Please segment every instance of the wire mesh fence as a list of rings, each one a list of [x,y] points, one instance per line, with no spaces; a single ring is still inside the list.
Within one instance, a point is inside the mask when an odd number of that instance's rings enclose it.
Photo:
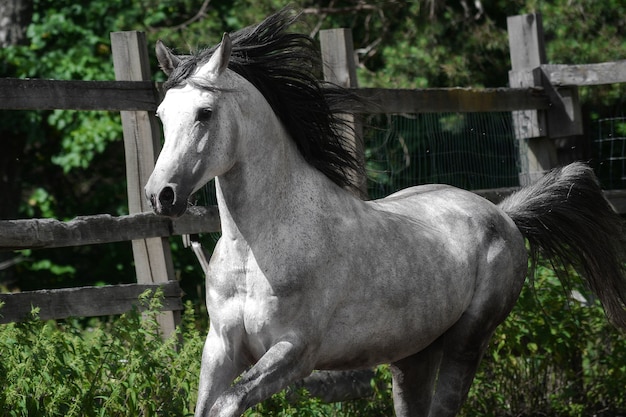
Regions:
[[[365,123],[365,142],[368,179],[368,190],[370,198],[379,198],[405,187],[429,183],[442,183],[472,190],[515,186],[519,185],[519,155],[511,115],[507,113],[460,113],[405,115],[379,115],[369,117]]]
[[[594,152],[597,157],[596,171],[604,188],[609,189],[622,189],[626,188],[626,116],[622,116],[598,119],[594,124],[596,137],[594,145]]]

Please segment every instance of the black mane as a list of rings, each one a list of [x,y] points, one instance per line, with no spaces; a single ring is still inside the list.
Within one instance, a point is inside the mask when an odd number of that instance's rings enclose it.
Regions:
[[[355,157],[352,147],[347,143],[342,134],[346,127],[338,111],[344,114],[354,100],[350,93],[336,87],[330,88],[319,80],[322,65],[320,53],[314,41],[308,36],[287,31],[297,19],[297,15],[287,8],[269,17],[257,25],[248,27],[231,34],[232,50],[229,68],[247,79],[263,94],[297,145],[305,160],[340,186],[356,189],[354,174],[362,174],[363,168]],[[165,89],[185,83],[198,66],[208,62],[217,46],[184,58],[183,62],[173,71],[165,85]]]

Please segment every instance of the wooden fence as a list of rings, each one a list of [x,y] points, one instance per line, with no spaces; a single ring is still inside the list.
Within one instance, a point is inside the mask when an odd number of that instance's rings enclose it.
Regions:
[[[174,220],[153,215],[146,204],[142,189],[152,169],[160,147],[160,129],[153,115],[162,95],[159,86],[150,81],[147,48],[144,35],[138,32],[119,32],[111,34],[116,81],[77,81],[0,79],[0,109],[58,109],[122,111],[122,116],[128,183],[129,215],[116,217],[108,215],[83,216],[67,222],[50,219],[0,220],[0,250],[37,249],[132,240],[138,283],[129,285],[27,292],[15,294],[0,294],[0,301],[6,304],[0,312],[0,323],[24,320],[32,305],[41,306],[41,318],[64,318],[70,316],[95,316],[121,313],[131,308],[140,292],[150,288],[163,287],[166,296],[165,311],[160,319],[164,337],[172,333],[182,306],[180,286],[175,282],[167,238],[176,235],[214,232],[219,231],[219,219],[216,207],[194,207],[180,219]],[[523,185],[555,164],[553,137],[581,134],[581,128],[576,86],[626,82],[626,61],[570,66],[546,64],[540,15],[513,16],[508,20],[512,62],[510,84],[515,88],[477,89],[462,88],[411,90],[358,88],[356,84],[351,35],[346,29],[323,30],[320,35],[323,58],[326,64],[325,77],[354,91],[374,103],[368,113],[481,112],[513,112],[518,139],[528,143],[528,162],[519,178]],[[626,191],[607,191],[608,197],[620,213],[626,213]],[[496,200],[512,190],[481,190],[485,197]]]
[[[55,109],[120,111],[122,116],[128,189],[129,215],[116,217],[108,215],[83,216],[67,222],[50,219],[0,220],[0,250],[37,249],[125,241],[132,241],[137,280],[137,284],[100,287],[88,287],[47,291],[38,291],[10,294],[0,294],[0,302],[6,303],[0,312],[0,323],[19,321],[28,316],[31,306],[39,306],[41,318],[64,318],[70,316],[94,316],[116,314],[130,310],[137,302],[139,294],[147,289],[162,288],[165,296],[163,313],[158,317],[164,338],[174,331],[182,306],[180,287],[175,279],[167,237],[180,234],[203,233],[219,231],[219,220],[216,207],[197,207],[175,221],[151,214],[144,196],[143,187],[152,170],[160,148],[161,134],[154,113],[162,96],[157,85],[150,81],[150,70],[145,34],[138,32],[117,32],[111,34],[112,51],[116,81],[77,81],[0,79],[0,109],[42,110]]]

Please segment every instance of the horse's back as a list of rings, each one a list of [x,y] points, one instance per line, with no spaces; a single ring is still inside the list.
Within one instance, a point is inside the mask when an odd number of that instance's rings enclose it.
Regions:
[[[392,194],[387,197],[369,202],[373,208],[386,212],[391,213],[413,219],[421,223],[426,227],[442,228],[454,231],[460,232],[464,229],[471,230],[475,240],[479,239],[480,235],[485,234],[492,236],[498,235],[511,240],[523,241],[521,234],[512,220],[496,205],[474,193],[448,185],[438,184],[429,184],[404,189]]]

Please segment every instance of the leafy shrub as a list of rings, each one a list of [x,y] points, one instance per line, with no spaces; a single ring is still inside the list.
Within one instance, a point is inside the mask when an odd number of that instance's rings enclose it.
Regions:
[[[192,304],[187,302],[182,324],[173,338],[163,341],[156,320],[162,298],[145,293],[140,300],[149,309],[142,313],[133,311],[108,321],[98,320],[39,321],[35,310],[29,323],[0,325],[0,416],[191,416],[195,402],[204,332],[198,332]],[[512,314],[496,331],[461,414],[465,416],[583,416],[588,415],[617,416],[626,414],[626,398],[623,393],[626,382],[626,344],[618,332],[610,326],[597,302],[581,303],[572,299],[549,269],[541,268],[533,285],[526,285]],[[371,397],[342,403],[325,404],[299,391],[296,404],[289,389],[246,411],[246,417],[275,416],[360,417],[393,415],[390,373],[387,366],[379,366],[372,384],[374,393]]]
[[[0,326],[0,385],[4,387],[0,392],[0,414],[4,416],[127,416],[190,415],[194,407],[199,368],[196,364],[201,355],[203,339],[194,327],[192,308],[188,303],[182,326],[177,331],[177,336],[164,341],[159,336],[157,318],[161,301],[161,297],[151,297],[148,292],[139,299],[150,308],[142,314],[135,310],[109,322],[95,320],[85,329],[77,319],[58,323],[51,321],[44,322],[37,319],[37,310],[33,310],[33,318],[25,323]],[[176,351],[178,336],[183,340]]]

